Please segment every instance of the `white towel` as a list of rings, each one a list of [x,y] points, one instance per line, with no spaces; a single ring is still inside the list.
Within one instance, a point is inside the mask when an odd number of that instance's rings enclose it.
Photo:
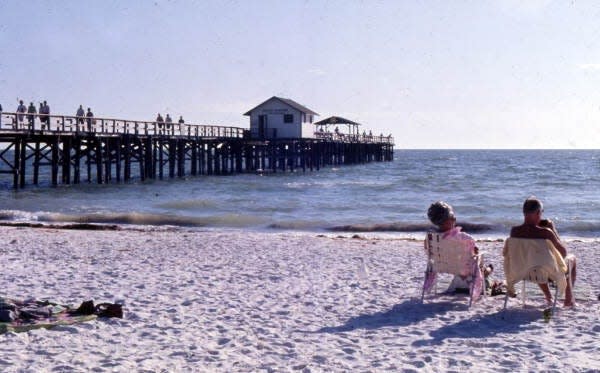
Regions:
[[[553,280],[556,284],[560,293],[563,294],[567,285],[565,274],[569,271],[561,254],[549,240],[542,239],[507,238],[503,251],[504,259],[504,268],[507,286],[508,291],[514,293],[514,286],[518,281],[527,280],[538,283],[547,283],[549,279]]]

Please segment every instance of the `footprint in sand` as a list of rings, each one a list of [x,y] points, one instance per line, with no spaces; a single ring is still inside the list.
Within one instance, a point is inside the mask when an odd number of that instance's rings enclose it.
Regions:
[[[344,348],[341,350],[347,354],[351,355],[355,353],[357,351],[351,348]]]
[[[312,359],[315,363],[320,364],[325,364],[327,362],[327,358],[324,356],[318,355],[316,355],[312,357]]]
[[[220,338],[217,342],[218,345],[221,346],[228,344],[231,340],[230,338]]]

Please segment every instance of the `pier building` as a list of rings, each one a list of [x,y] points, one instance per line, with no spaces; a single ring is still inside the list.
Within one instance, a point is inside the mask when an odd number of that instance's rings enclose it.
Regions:
[[[243,114],[250,117],[250,126],[251,138],[256,139],[266,140],[275,139],[286,139],[313,138],[315,133],[313,122],[319,114],[293,100],[274,96]]]

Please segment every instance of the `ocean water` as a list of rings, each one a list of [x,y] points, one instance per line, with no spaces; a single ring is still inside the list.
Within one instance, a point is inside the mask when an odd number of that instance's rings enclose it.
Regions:
[[[511,226],[522,222],[521,205],[526,197],[534,195],[544,200],[546,217],[554,220],[561,234],[569,237],[600,238],[600,150],[531,150],[396,150],[394,162],[335,167],[307,173],[247,174],[228,176],[201,176],[178,179],[102,185],[88,184],[55,187],[34,185],[18,191],[10,189],[10,175],[0,175],[0,220],[28,222],[62,222],[167,225],[206,228],[239,228],[255,230],[294,230],[324,232],[381,232],[404,237],[420,237],[430,226],[425,215],[429,204],[442,199],[454,206],[458,221],[464,230],[477,236],[495,238],[507,236]]]

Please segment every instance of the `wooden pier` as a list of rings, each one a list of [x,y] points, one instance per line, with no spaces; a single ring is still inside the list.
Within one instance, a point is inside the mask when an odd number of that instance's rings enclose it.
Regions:
[[[49,184],[54,186],[61,184],[128,182],[134,180],[158,179],[202,175],[227,175],[237,173],[268,173],[318,170],[326,166],[355,164],[393,160],[393,138],[389,137],[316,133],[316,138],[263,140],[251,139],[249,131],[244,128],[172,123],[162,123],[103,118],[90,118],[67,116],[11,113],[5,112],[1,114],[0,135],[0,182],[3,174],[11,178],[14,189],[23,188],[27,185]]]

